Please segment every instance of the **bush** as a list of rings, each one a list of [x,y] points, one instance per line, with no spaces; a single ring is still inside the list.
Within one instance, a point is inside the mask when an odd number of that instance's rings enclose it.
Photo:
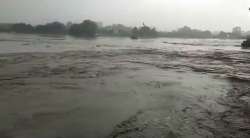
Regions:
[[[250,38],[246,39],[248,40],[243,41],[242,45],[241,43],[242,48],[250,48]]]

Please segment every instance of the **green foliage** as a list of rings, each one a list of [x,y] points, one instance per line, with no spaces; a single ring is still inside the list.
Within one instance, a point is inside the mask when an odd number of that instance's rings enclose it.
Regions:
[[[137,27],[134,27],[132,30],[132,34],[136,36],[139,35],[139,33],[138,35],[139,31]]]
[[[33,26],[29,25],[31,24],[20,23],[16,23],[18,24],[13,24],[11,28],[11,30],[17,33],[32,33],[34,30]]]
[[[27,33],[49,34],[65,34],[69,33],[71,35],[78,36],[93,37],[96,35],[97,31],[98,28],[96,23],[90,20],[86,20],[79,24],[68,24],[67,27],[62,23],[58,22],[54,22],[48,23],[44,25],[38,25],[34,27],[32,25],[23,23],[9,24],[0,24],[0,31],[5,32]]]
[[[132,33],[131,37],[133,38],[138,37],[145,37],[143,38],[148,37],[157,37],[158,35],[158,33],[155,28],[151,28],[145,25],[142,25],[144,26],[138,28],[136,27],[132,29]]]
[[[53,23],[48,23],[44,25],[39,25],[35,27],[35,31],[36,33],[49,34],[65,34],[66,32],[66,28],[64,24],[59,22],[51,22]]]
[[[83,21],[81,24],[74,24],[70,27],[69,32],[70,35],[77,36],[93,37],[96,35],[98,27],[96,23],[94,21],[88,20]]]
[[[12,30],[12,24],[2,23],[0,23],[0,32],[11,32]]]
[[[177,30],[169,32],[159,32],[154,28],[149,27],[144,24],[140,27],[136,27],[132,28],[121,24],[116,24],[108,26],[102,27],[101,23],[97,24],[96,22],[89,20],[84,20],[83,22],[78,24],[74,24],[70,22],[66,25],[62,23],[58,22],[53,22],[42,25],[33,26],[29,24],[21,23],[12,24],[0,23],[0,32],[6,32],[27,33],[50,34],[67,34],[75,36],[94,37],[98,34],[98,35],[109,36],[113,36],[130,37],[134,39],[140,38],[164,37],[187,38],[208,38],[235,39],[239,39],[244,38],[242,31],[240,27],[234,27],[231,32],[226,32],[220,31],[217,35],[213,35],[210,31],[205,31],[191,28],[187,26],[182,27]]]

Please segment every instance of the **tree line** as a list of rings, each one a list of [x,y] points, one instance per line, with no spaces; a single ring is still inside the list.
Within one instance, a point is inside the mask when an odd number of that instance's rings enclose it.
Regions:
[[[240,39],[245,37],[242,34],[242,32],[240,27],[234,27],[232,30],[232,32],[227,32],[221,31],[215,34],[208,30],[203,30],[193,29],[187,26],[185,26],[183,27],[178,29],[170,32],[159,32],[161,37],[167,37],[184,38],[212,38],[229,39]]]
[[[69,34],[74,36],[78,36],[93,37],[96,35],[97,31],[98,28],[96,23],[93,21],[89,20],[85,20],[81,23],[77,24],[70,24],[66,25],[62,23],[58,22],[53,22],[42,25],[39,25],[33,26],[29,24],[24,23],[20,23],[10,24],[9,26],[5,25],[2,28],[0,25],[0,31],[3,32],[8,32],[23,33],[30,34],[28,33],[47,34],[55,34],[60,35]]]
[[[34,26],[25,23],[5,24],[0,24],[0,32],[5,32],[26,33],[49,34],[58,34],[62,35],[67,34],[74,36],[82,37],[94,37],[98,35],[103,36],[118,36],[136,38],[143,38],[160,37],[164,37],[187,38],[224,38],[222,39],[231,38],[243,38],[241,28],[237,27],[233,28],[232,32],[224,32],[222,31],[214,35],[211,31],[205,30],[206,31],[191,28],[187,26],[178,29],[170,32],[162,31],[157,31],[156,28],[148,26],[143,23],[142,26],[136,27],[130,27],[120,24],[109,25],[107,26],[98,25],[98,23],[91,20],[85,20],[80,23],[71,23],[65,24],[58,22],[53,22],[42,25],[38,25]]]

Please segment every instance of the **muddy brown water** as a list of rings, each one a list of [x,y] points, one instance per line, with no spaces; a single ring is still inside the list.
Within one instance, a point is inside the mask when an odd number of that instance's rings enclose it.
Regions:
[[[137,138],[220,138],[248,138],[249,132],[247,112],[249,99],[248,88],[249,80],[250,52],[241,50],[238,46],[242,40],[193,39],[170,39],[166,38],[139,40],[132,40],[125,38],[115,38],[77,39],[66,36],[60,37],[8,34],[0,34],[0,90],[0,137],[7,138]]]

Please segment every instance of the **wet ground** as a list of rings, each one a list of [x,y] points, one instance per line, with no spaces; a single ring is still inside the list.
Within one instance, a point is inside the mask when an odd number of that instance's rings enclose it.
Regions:
[[[241,40],[218,40],[172,39],[142,40],[136,41],[119,38],[104,38],[96,40],[82,40],[70,38],[55,38],[35,36],[29,36],[1,34],[0,49],[2,49],[0,56],[0,138],[7,138],[125,138],[246,138],[250,137],[250,60],[250,51],[242,51],[238,46]]]

